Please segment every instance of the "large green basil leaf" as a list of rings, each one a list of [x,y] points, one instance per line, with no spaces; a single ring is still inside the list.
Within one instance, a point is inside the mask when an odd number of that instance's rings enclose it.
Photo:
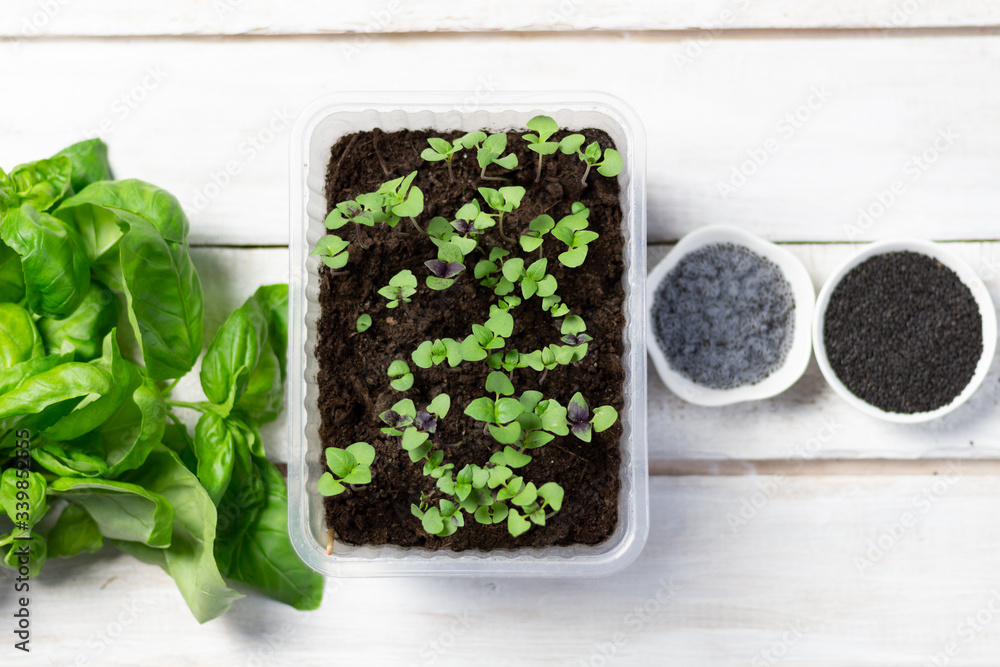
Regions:
[[[70,503],[64,509],[47,536],[48,558],[70,557],[85,553],[92,553],[101,549],[103,545],[103,538],[96,523],[82,507]]]
[[[0,423],[0,433],[4,433],[0,441],[0,452],[6,452],[9,457],[8,450],[12,450],[16,447],[19,440],[17,434],[26,431],[35,435],[54,423],[70,412],[80,400],[80,398],[53,403],[35,413],[13,417]]]
[[[13,303],[0,303],[0,371],[5,371],[19,364],[34,358],[41,357],[45,354],[42,338],[31,315],[22,307]]]
[[[24,204],[32,205],[37,211],[46,211],[66,195],[70,189],[72,162],[68,156],[54,156],[54,157],[20,165],[4,176],[0,172],[0,186],[6,193],[6,206],[10,208],[16,208]]]
[[[135,543],[115,542],[116,546],[142,561],[159,565],[173,578],[196,619],[202,624],[226,612],[234,601],[243,596],[227,587],[214,557],[217,517],[216,508],[196,477],[184,466],[173,452],[161,446],[155,449],[141,468],[129,473],[123,478],[157,493],[168,499],[176,509],[170,548],[161,550],[151,549]]]
[[[249,430],[236,419],[230,418],[229,423],[236,428],[231,429],[238,441],[234,447],[234,461],[231,481],[224,496],[218,505],[218,538],[216,544],[215,554],[220,567],[225,571],[228,567],[246,532],[254,523],[266,500],[267,488],[260,467],[255,464],[255,459],[247,445]]]
[[[128,231],[119,243],[122,273],[127,301],[128,315],[141,348],[148,375],[155,380],[178,378],[190,371],[201,352],[204,316],[200,281],[185,244],[167,242],[151,223],[134,219]]]
[[[83,507],[96,523],[102,535],[112,539],[140,543],[160,549],[170,546],[175,512],[174,508],[167,498],[141,482],[135,483],[98,479],[83,479],[60,477],[53,481],[49,487],[53,494]]]
[[[268,317],[268,334],[270,345],[278,360],[281,371],[281,378],[283,383],[286,373],[288,324],[289,307],[288,302],[288,284],[283,283],[259,287],[255,295]]]
[[[143,376],[134,365],[129,364],[131,375],[127,398],[115,413],[100,427],[108,468],[107,477],[116,477],[121,473],[141,466],[155,446],[161,442],[166,424],[167,406],[155,382]]]
[[[213,501],[217,505],[229,486],[233,471],[234,456],[236,447],[233,431],[224,418],[213,412],[206,412],[200,417],[195,430],[194,446],[197,463],[197,477]]]
[[[24,273],[26,294],[29,308],[37,315],[57,319],[69,316],[79,305],[89,287],[90,277],[89,264],[80,235],[72,225],[45,213],[40,213],[28,203],[18,209],[8,211],[0,223],[0,238],[20,256]]]
[[[0,397],[17,388],[27,379],[56,367],[71,360],[68,356],[55,354],[31,359],[16,365],[4,371],[0,371]]]
[[[39,438],[32,446],[32,457],[36,463],[50,472],[62,477],[94,477],[105,476],[108,470],[103,443],[99,432],[93,431],[71,441],[57,442]]]
[[[49,508],[46,502],[46,494],[47,482],[41,474],[20,469],[8,468],[0,477],[0,507],[4,510],[19,532],[23,532],[29,530],[45,515]]]
[[[259,360],[262,348],[268,345],[268,329],[267,318],[258,299],[251,297],[228,317],[210,344],[203,360],[200,375],[203,390],[210,401],[229,410],[242,395]]]
[[[13,191],[13,187],[10,181],[8,174],[0,167],[0,217],[4,214],[11,208],[16,208],[19,204],[18,199]]]
[[[99,138],[94,138],[76,143],[57,153],[55,157],[65,156],[71,161],[71,185],[74,191],[78,193],[93,182],[110,180],[112,176],[110,164],[108,158],[108,150],[106,144]]]
[[[42,318],[38,320],[37,325],[47,350],[51,353],[57,352],[72,355],[76,361],[88,361],[101,354],[101,342],[116,325],[120,314],[118,298],[112,291],[97,281],[91,281],[89,289],[77,309],[67,318],[60,320]]]
[[[166,424],[162,438],[162,444],[178,455],[181,461],[188,470],[197,474],[197,460],[194,450],[194,442],[185,425],[168,413],[172,420]]]
[[[283,410],[283,377],[278,358],[270,346],[266,344],[262,349],[256,366],[250,375],[243,394],[236,402],[235,407],[250,417],[259,424],[265,424],[274,421]]]
[[[167,241],[186,244],[189,227],[189,222],[178,200],[170,193],[156,186],[137,179],[101,182],[87,187],[62,203],[54,215],[75,222],[87,244],[88,252],[94,260],[107,253],[122,236],[119,221],[130,225],[138,218],[146,221],[153,225]]]
[[[267,320],[267,345],[261,345],[261,352],[256,366],[251,373],[247,385],[234,406],[245,414],[250,415],[257,424],[269,423],[278,417],[283,407],[284,385],[286,371],[287,339],[288,288],[286,283],[260,287],[252,299],[259,302]]]
[[[267,595],[301,610],[310,610],[318,608],[322,599],[323,577],[303,563],[291,545],[288,530],[287,490],[285,482],[277,468],[265,459],[255,457],[254,462],[264,481],[266,492],[264,502],[257,512],[241,514],[226,533],[226,538],[232,541],[220,561],[225,576],[262,590]],[[221,529],[219,540],[225,539]]]
[[[92,394],[79,403],[72,412],[41,433],[48,440],[65,441],[77,438],[97,428],[116,412],[126,398],[130,381],[130,363],[122,357],[117,341],[115,328],[104,338],[103,353],[101,358],[88,362],[93,366],[107,372],[112,379],[111,387],[99,395]]]
[[[0,558],[7,567],[18,570],[23,562],[22,549],[27,548],[27,554],[28,578],[34,578],[38,576],[47,557],[46,539],[41,535],[32,531],[28,540],[17,539],[11,534],[0,536]]]
[[[24,277],[20,257],[16,252],[4,243],[0,241],[0,302],[19,302],[24,298],[25,292]]]
[[[26,379],[16,388],[0,396],[0,421],[14,416],[31,415],[41,413],[45,408],[84,397],[92,394],[101,395],[111,392],[114,382],[110,372],[92,364],[76,362],[68,362]],[[74,402],[69,404],[76,407]]]

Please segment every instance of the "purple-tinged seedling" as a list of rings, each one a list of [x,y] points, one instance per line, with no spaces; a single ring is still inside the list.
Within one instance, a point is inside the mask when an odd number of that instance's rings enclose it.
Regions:
[[[470,234],[472,231],[481,232],[494,226],[496,223],[491,215],[482,210],[478,200],[474,199],[461,207],[456,213],[456,222],[451,224],[459,231],[465,231]],[[468,228],[471,223],[472,229]]]
[[[432,274],[426,278],[427,286],[435,290],[445,290],[452,286],[455,278],[465,270],[466,266],[462,262],[464,255],[460,247],[455,242],[450,241],[439,246],[437,259],[426,261],[425,265]]]
[[[571,433],[585,442],[591,442],[592,432],[601,432],[609,428],[617,421],[618,413],[612,406],[603,406],[595,409],[592,416],[589,406],[581,393],[577,392],[572,397],[567,407],[567,420]]]
[[[412,399],[402,399],[395,404],[389,409],[379,414],[379,417],[387,426],[381,428],[382,432],[388,435],[396,437],[400,437],[403,433],[402,429],[413,424],[416,414],[416,409]]]
[[[581,348],[581,354],[585,356],[588,348],[587,344],[594,339],[584,332],[586,331],[586,325],[583,319],[575,315],[569,315],[563,321],[561,327],[562,341],[567,345],[574,347]]]

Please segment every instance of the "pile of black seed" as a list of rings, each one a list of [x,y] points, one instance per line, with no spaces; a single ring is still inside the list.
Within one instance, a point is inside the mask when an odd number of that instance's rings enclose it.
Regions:
[[[978,306],[970,290],[953,271],[933,258],[913,252],[891,252],[869,258],[847,273],[832,293],[826,312],[823,333],[827,357],[835,374],[853,394],[884,411],[907,414],[931,411],[948,404],[963,391],[971,379],[983,350],[982,321]]]
[[[685,256],[665,277],[655,293],[653,307],[653,324],[657,342],[673,369],[699,385],[717,389],[728,389],[760,382],[783,364],[791,343],[794,326],[794,302],[790,286],[777,265],[745,247],[730,243],[708,245]]]

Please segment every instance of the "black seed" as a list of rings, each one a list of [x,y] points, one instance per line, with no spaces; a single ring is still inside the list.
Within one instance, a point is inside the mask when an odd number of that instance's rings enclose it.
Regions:
[[[849,390],[863,400],[887,412],[908,414],[932,411],[948,404],[962,392],[972,378],[983,350],[982,321],[978,306],[970,290],[953,271],[931,257],[913,252],[891,252],[869,258],[847,273],[832,293],[825,315],[823,332],[827,356],[834,372]]]

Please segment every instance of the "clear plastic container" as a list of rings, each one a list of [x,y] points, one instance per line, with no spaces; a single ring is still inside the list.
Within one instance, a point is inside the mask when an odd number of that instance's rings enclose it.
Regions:
[[[291,142],[290,296],[289,447],[289,527],[292,545],[307,564],[323,574],[336,577],[446,575],[570,577],[604,575],[619,571],[634,560],[644,545],[649,529],[646,419],[645,316],[645,134],[634,111],[615,97],[597,93],[484,93],[478,97],[459,93],[383,93],[336,94],[319,99],[303,111],[293,130]],[[527,120],[540,113],[552,116],[563,129],[598,128],[610,134],[625,163],[620,179],[625,248],[623,285],[626,293],[625,380],[618,525],[611,538],[598,545],[459,552],[390,546],[353,546],[337,542],[332,555],[327,555],[323,497],[317,492],[317,481],[322,473],[317,396],[316,322],[319,316],[318,258],[309,256],[310,250],[327,231],[322,223],[327,211],[324,188],[331,146],[341,137],[357,131],[416,129],[501,131],[524,127]]]

